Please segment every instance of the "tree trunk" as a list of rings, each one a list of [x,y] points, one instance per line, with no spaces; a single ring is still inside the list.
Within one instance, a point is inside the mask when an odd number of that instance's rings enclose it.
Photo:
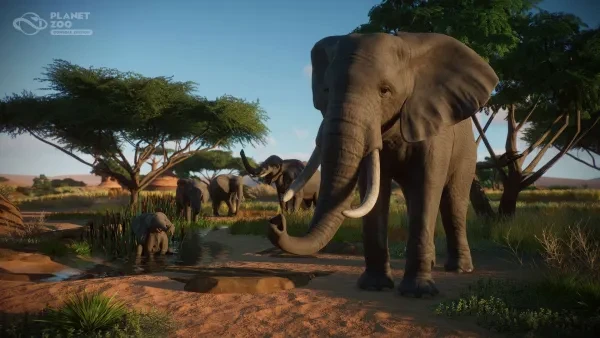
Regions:
[[[501,217],[505,217],[510,218],[514,217],[516,210],[516,206],[518,198],[520,191],[520,177],[509,177],[503,184],[503,192],[500,201],[498,212]]]
[[[495,213],[491,206],[490,201],[485,192],[476,174],[475,176],[470,189],[470,200],[475,212],[478,217],[495,217]]]
[[[130,204],[129,206],[132,212],[137,212],[138,209],[139,191],[138,189],[130,189]]]

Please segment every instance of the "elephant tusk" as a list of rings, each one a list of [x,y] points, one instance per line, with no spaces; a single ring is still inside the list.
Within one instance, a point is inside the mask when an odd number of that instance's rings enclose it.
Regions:
[[[295,180],[291,183],[290,187],[286,192],[283,197],[283,201],[287,202],[292,199],[295,194],[302,189],[315,173],[320,165],[321,159],[321,152],[320,147],[316,146],[304,169]]]
[[[269,173],[270,172],[266,172],[261,174],[257,177],[262,178],[268,175]]]
[[[345,217],[352,218],[359,218],[364,216],[372,210],[376,203],[379,195],[380,181],[380,167],[379,150],[374,149],[369,156],[369,162],[367,175],[367,189],[365,197],[359,206],[355,209],[344,210],[342,213]]]

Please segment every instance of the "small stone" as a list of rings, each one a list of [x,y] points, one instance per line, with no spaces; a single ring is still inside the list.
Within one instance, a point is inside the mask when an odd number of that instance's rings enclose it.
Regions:
[[[295,284],[290,279],[279,277],[236,277],[214,276],[210,277],[206,276],[197,276],[188,281],[184,287],[185,291],[216,294],[229,293],[239,293],[260,294],[271,293],[294,288]]]

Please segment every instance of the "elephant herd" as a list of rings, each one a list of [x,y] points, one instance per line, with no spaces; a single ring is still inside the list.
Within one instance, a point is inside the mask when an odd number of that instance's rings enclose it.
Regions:
[[[228,216],[235,216],[240,209],[240,205],[244,198],[242,177],[230,174],[223,174],[215,177],[209,182],[193,178],[179,179],[177,183],[176,196],[177,214],[185,216],[187,221],[195,221],[201,213],[202,205],[212,201],[213,216],[220,216],[218,211],[223,201],[229,209]],[[305,163],[296,159],[288,159],[284,160],[275,155],[270,156],[257,167],[253,167],[248,161],[243,150],[240,153],[244,167],[250,176],[258,178],[264,183],[269,185],[274,184],[276,188],[281,211],[294,212],[301,209],[307,209],[316,205],[319,193],[320,175],[318,171],[310,178],[304,187],[296,192],[290,201],[284,201],[284,193],[289,190],[292,183],[305,168]]]
[[[241,202],[244,200],[243,189],[243,180],[241,176],[229,174],[223,174],[215,177],[209,182],[193,179],[179,179],[177,183],[176,196],[176,201],[177,213],[180,215],[185,212],[186,221],[195,221],[201,213],[202,205],[210,200],[212,201],[213,216],[220,216],[219,211],[222,202],[225,202],[228,208],[228,216],[235,216],[239,210]]]
[[[394,34],[381,33],[329,36],[317,41],[311,51],[313,105],[323,118],[317,133],[314,150],[308,162],[271,156],[255,168],[249,164],[242,149],[241,156],[247,172],[268,184],[275,183],[282,213],[269,220],[268,237],[275,246],[286,252],[299,255],[316,254],[333,238],[345,218],[362,218],[365,268],[357,283],[360,289],[375,290],[394,287],[388,244],[388,220],[392,180],[400,186],[407,205],[408,231],[404,276],[398,288],[402,295],[434,295],[439,292],[432,277],[432,268],[435,264],[434,230],[439,210],[446,236],[447,250],[445,270],[458,273],[469,273],[474,269],[467,237],[466,222],[470,186],[475,173],[477,149],[472,128],[472,116],[485,106],[499,80],[491,66],[474,51],[458,40],[443,34],[398,32]],[[241,178],[234,176],[221,176],[208,183],[180,179],[177,192],[182,205],[193,205],[194,212],[199,211],[201,203],[211,198],[215,216],[221,202],[226,201],[231,214],[235,214],[243,197]],[[289,235],[283,211],[293,211],[315,205],[315,210],[305,235],[298,237]],[[355,209],[351,208],[352,194],[358,184],[361,202]]]

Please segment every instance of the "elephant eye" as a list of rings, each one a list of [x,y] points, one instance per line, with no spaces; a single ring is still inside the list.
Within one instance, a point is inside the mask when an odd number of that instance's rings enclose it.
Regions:
[[[381,88],[380,86],[380,95],[382,96],[386,96],[390,94],[391,93],[391,89],[390,88],[386,86],[382,86]]]

